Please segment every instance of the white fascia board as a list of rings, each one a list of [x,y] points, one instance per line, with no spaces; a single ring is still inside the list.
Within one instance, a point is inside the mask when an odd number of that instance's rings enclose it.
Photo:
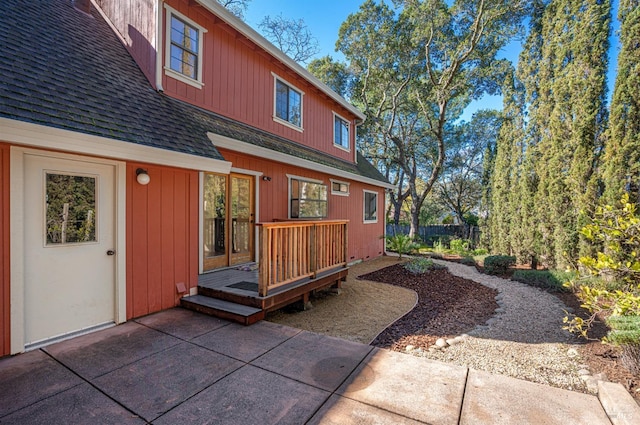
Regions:
[[[108,138],[9,119],[0,118],[0,140],[25,146],[58,150],[113,159],[134,161],[223,174],[229,174],[231,169],[231,162],[177,152],[165,149],[150,147]]]
[[[304,168],[319,171],[334,176],[338,176],[347,179],[387,189],[394,189],[398,188],[394,185],[345,171],[309,160],[300,158],[237,140],[209,132],[207,134],[214,146],[262,158]]]
[[[236,30],[277,59],[293,70],[303,78],[315,86],[352,113],[360,120],[364,121],[366,117],[363,113],[328,86],[284,53],[256,31],[244,22],[239,19],[215,0],[195,0],[201,5],[220,18]]]

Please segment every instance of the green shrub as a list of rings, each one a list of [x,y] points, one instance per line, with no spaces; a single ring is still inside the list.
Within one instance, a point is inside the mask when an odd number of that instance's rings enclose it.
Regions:
[[[419,248],[419,245],[414,242],[412,238],[408,235],[400,234],[395,235],[387,235],[385,238],[387,242],[387,249],[397,252],[399,255],[399,259],[401,259],[403,254],[408,254]]]
[[[477,248],[479,249],[475,249],[472,251],[472,255],[476,256],[480,256],[487,255],[488,253],[488,251],[486,249],[482,248]]]
[[[621,347],[622,351],[621,360],[624,366],[636,375],[640,373],[640,316],[611,316],[607,319],[607,323],[611,329],[607,335],[605,341]]]
[[[591,315],[588,319],[565,317],[566,329],[586,336],[598,313],[605,317],[626,316],[640,316],[640,217],[636,211],[637,205],[629,202],[629,197],[625,193],[619,207],[607,206],[597,207],[593,220],[581,230],[582,235],[589,241],[603,249],[594,256],[587,256],[580,258],[579,263],[586,272],[586,276],[571,282],[567,286],[573,289]]]
[[[508,271],[509,267],[516,265],[516,257],[512,256],[502,255],[493,255],[485,258],[484,263],[484,269],[487,274],[504,274]]]
[[[511,279],[532,286],[555,292],[567,292],[570,290],[564,285],[577,277],[576,272],[549,270],[516,270]]]
[[[434,263],[431,259],[427,258],[419,257],[421,258],[415,258],[405,263],[404,266],[405,269],[414,274],[422,274],[434,270],[443,269],[447,267],[439,264]]]
[[[475,266],[476,264],[476,263],[473,257],[469,256],[465,256],[461,258],[460,263],[466,265],[471,266]]]
[[[460,239],[453,239],[450,243],[450,248],[453,253],[460,254],[464,254],[468,252],[470,248],[470,243],[468,240]]]
[[[434,252],[442,254],[446,252],[448,248],[447,247],[442,238],[441,238],[434,242],[433,246]]]
[[[472,226],[478,226],[479,222],[479,217],[476,215],[470,212],[463,214],[463,219],[466,224]]]

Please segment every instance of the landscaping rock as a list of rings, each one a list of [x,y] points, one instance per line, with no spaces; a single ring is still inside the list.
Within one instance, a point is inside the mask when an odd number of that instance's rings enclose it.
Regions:
[[[435,343],[436,347],[440,348],[444,348],[448,346],[449,345],[445,339],[441,338],[438,338]]]

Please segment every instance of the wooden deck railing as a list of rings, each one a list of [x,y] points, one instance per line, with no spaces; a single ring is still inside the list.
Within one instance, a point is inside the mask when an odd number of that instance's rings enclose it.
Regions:
[[[315,278],[319,272],[341,266],[346,266],[347,260],[347,220],[332,221],[276,222],[258,224],[259,232],[259,286],[258,291],[260,296],[266,296],[268,291],[283,285],[308,277]]]

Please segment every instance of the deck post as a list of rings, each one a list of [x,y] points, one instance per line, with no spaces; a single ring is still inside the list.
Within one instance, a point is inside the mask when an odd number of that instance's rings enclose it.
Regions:
[[[317,236],[317,225],[314,224],[310,229],[310,241],[309,245],[310,253],[310,270],[314,279],[317,277]]]
[[[347,264],[349,260],[348,255],[348,238],[347,227],[347,223],[343,223],[342,225],[343,237],[343,251],[344,267],[347,267]]]
[[[258,287],[258,292],[260,296],[264,297],[267,295],[269,278],[271,266],[270,264],[271,260],[271,256],[269,255],[270,235],[271,230],[267,228],[266,230],[262,225],[258,225],[259,231],[259,264]]]

